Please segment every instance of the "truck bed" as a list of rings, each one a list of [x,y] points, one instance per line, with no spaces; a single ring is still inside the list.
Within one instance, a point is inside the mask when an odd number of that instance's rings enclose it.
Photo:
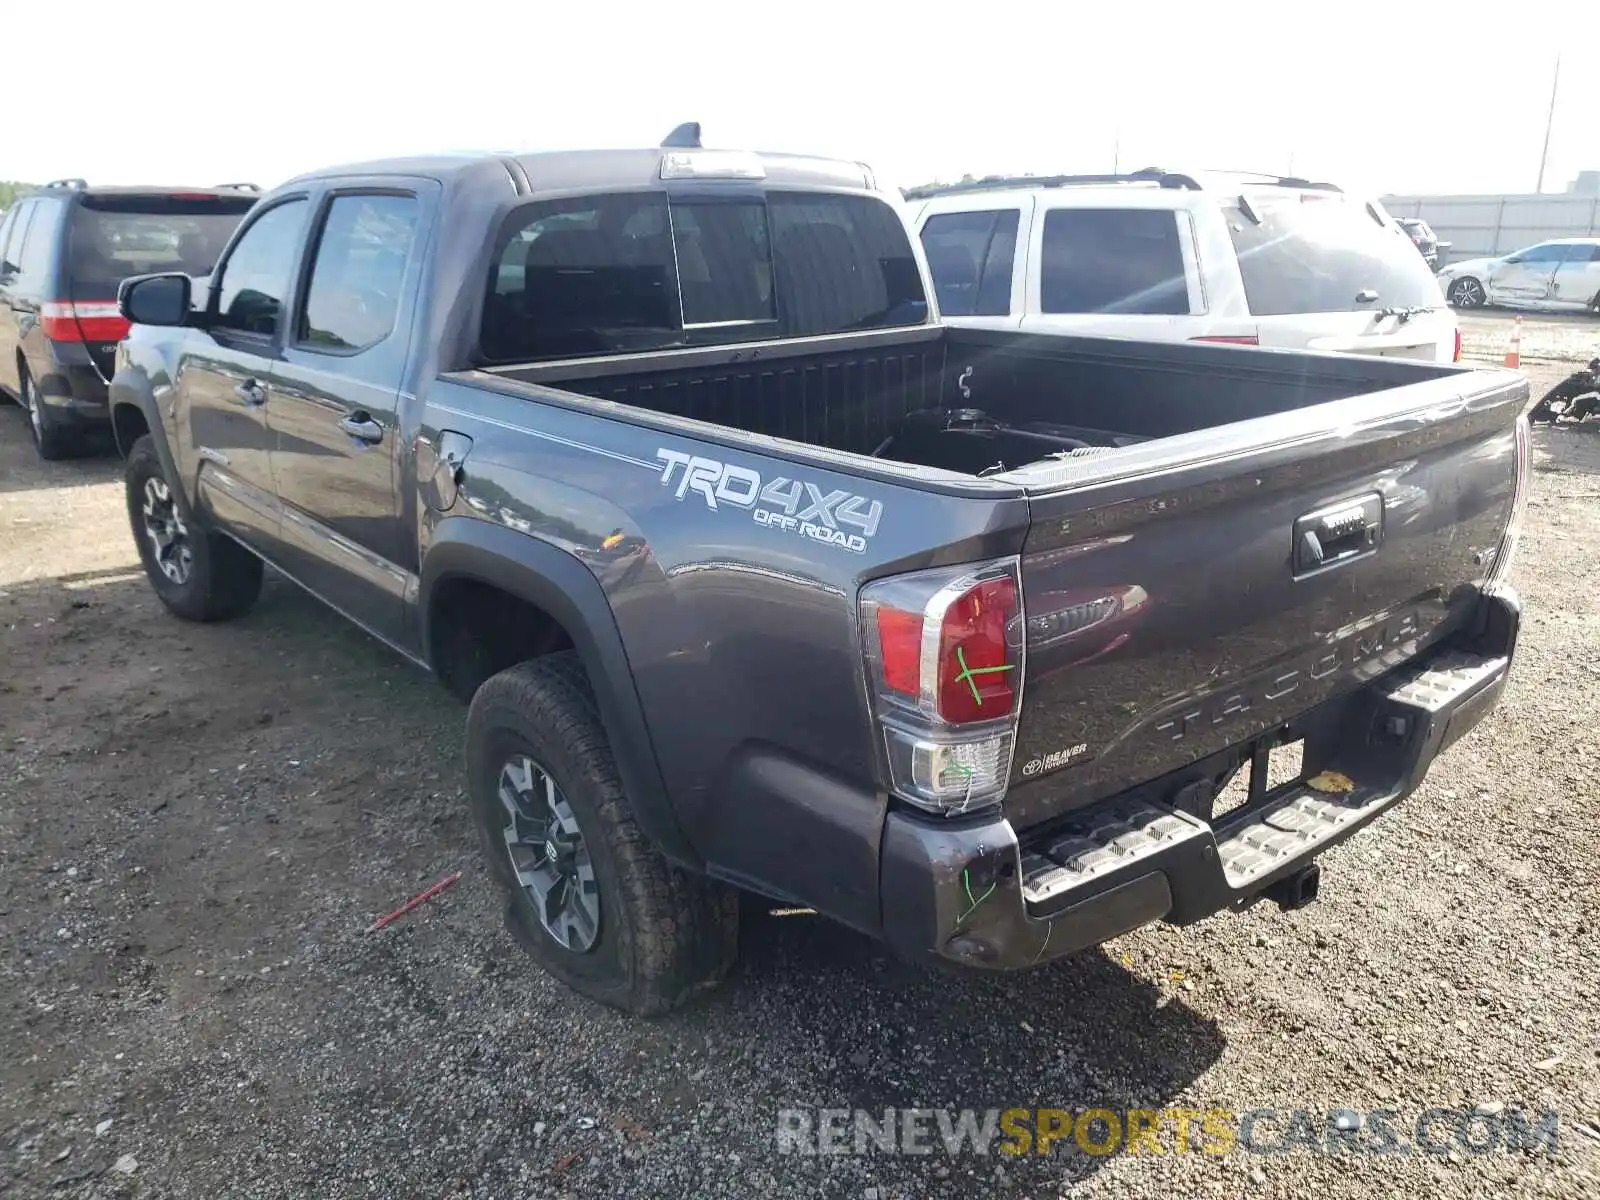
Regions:
[[[1399,359],[962,330],[918,330],[499,369],[494,374],[538,387],[503,390],[584,407],[573,393],[629,407],[590,411],[632,420],[660,413],[675,432],[706,441],[727,440],[729,428],[781,441],[743,442],[745,452],[805,456],[802,444],[845,480],[875,478],[938,492],[1024,499],[1026,531],[1019,542],[1027,618],[1028,678],[1005,813],[1019,829],[1045,826],[1130,784],[1204,766],[1214,786],[1266,736],[1305,736],[1285,723],[1461,631],[1471,620],[1512,509],[1516,474],[1513,428],[1526,386],[1514,375]],[[1373,524],[1382,549],[1326,569],[1301,569],[1295,545],[1308,518],[1357,506]]]
[[[1182,434],[1463,373],[1460,368],[1395,359],[1249,350],[1217,345],[1153,343],[974,330],[918,329],[775,343],[492,368],[492,374],[646,410],[824,448],[978,475],[1013,469],[1073,449],[1114,447]]]

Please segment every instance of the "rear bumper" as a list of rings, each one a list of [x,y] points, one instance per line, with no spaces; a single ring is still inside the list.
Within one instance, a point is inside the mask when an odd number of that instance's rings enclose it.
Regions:
[[[891,812],[885,830],[881,884],[884,936],[904,952],[945,958],[972,966],[1008,969],[1039,964],[1087,948],[1157,919],[1183,925],[1249,903],[1274,883],[1296,873],[1399,802],[1419,786],[1433,760],[1493,709],[1506,683],[1520,623],[1520,602],[1513,591],[1486,593],[1476,628],[1308,715],[1307,774],[1336,770],[1356,785],[1347,795],[1317,791],[1299,782],[1270,791],[1212,824],[1183,809],[1178,794],[1156,803],[1144,787],[1137,798],[1116,797],[1075,814],[1069,823],[1021,839],[1005,818],[960,823]]]
[[[108,385],[90,356],[88,349],[79,343],[50,343],[49,369],[37,373],[37,394],[57,422],[89,426],[109,423]]]

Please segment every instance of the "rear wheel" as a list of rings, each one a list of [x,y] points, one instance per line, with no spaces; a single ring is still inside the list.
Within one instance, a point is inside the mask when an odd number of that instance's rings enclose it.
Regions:
[[[63,425],[61,421],[41,399],[28,371],[25,366],[20,370],[18,392],[19,402],[28,415],[31,435],[41,459],[53,461],[69,457],[79,449],[75,431]]]
[[[1482,307],[1486,301],[1486,295],[1482,283],[1476,278],[1468,276],[1452,281],[1448,291],[1448,299],[1451,305],[1458,308],[1469,309]]]
[[[263,565],[260,559],[224,535],[198,527],[176,487],[165,476],[151,436],[137,438],[129,452],[125,475],[126,500],[130,521],[145,571],[156,593],[170,611],[187,620],[211,622],[239,616],[251,607],[262,589]]]
[[[586,677],[575,653],[568,651],[521,663],[492,676],[476,691],[468,718],[466,754],[472,809],[488,864],[509,895],[508,926],[543,969],[585,996],[631,1013],[653,1015],[676,1007],[721,980],[737,952],[738,902],[734,890],[674,867],[653,847],[635,821]]]

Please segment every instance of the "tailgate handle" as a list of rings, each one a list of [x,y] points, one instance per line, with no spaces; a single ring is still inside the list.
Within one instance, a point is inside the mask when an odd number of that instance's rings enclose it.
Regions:
[[[1343,564],[1376,552],[1382,537],[1383,500],[1380,494],[1373,494],[1332,505],[1301,517],[1295,522],[1293,530],[1293,572],[1299,577]]]

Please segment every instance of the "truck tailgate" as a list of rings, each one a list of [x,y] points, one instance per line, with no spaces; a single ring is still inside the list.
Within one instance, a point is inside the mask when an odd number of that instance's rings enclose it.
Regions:
[[[1518,468],[1518,415],[1528,396],[1526,381],[1507,373],[1466,373],[1013,474],[1027,483],[1033,516],[1021,563],[1027,652],[1021,715],[1006,812],[1014,827],[1025,828],[1271,732],[1295,715],[1406,660],[1468,622],[1501,546],[1513,508]]]

